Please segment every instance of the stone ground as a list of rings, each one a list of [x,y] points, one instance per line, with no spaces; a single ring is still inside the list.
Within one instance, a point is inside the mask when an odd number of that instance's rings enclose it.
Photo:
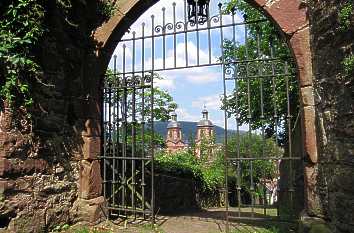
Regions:
[[[217,233],[225,232],[224,212],[218,209],[213,209],[207,211],[195,212],[187,214],[170,216],[158,216],[156,226],[152,227],[148,222],[135,222],[132,226],[131,224],[127,225],[122,222],[118,222],[106,221],[95,227],[90,230],[86,227],[79,224],[70,228],[69,230],[61,232],[70,233],[114,233],[181,233]],[[268,223],[260,222],[249,224],[251,223],[243,223],[231,221],[230,226],[230,233],[288,233],[295,232],[291,230],[271,231],[273,225],[281,228],[286,226],[281,226],[278,224],[268,222]]]

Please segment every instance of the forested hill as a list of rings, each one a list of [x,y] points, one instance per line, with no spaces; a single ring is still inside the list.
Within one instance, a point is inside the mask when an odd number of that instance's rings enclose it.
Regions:
[[[183,139],[188,141],[192,138],[194,140],[195,135],[197,127],[197,122],[181,121],[179,122],[181,125],[183,135]],[[156,132],[163,136],[165,139],[167,132],[167,126],[168,122],[164,122],[158,121],[159,122],[155,122],[155,128]],[[218,126],[214,126],[216,141],[219,143],[223,142],[224,134],[224,128]],[[229,134],[232,134],[237,132],[234,130],[228,130]]]

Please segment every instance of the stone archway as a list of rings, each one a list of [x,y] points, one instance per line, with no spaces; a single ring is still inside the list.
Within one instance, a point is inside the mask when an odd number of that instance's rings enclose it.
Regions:
[[[286,40],[292,52],[297,64],[300,89],[301,114],[303,138],[303,150],[306,157],[305,172],[305,205],[307,210],[307,214],[312,215],[318,207],[318,198],[315,192],[317,171],[316,170],[318,157],[317,152],[317,144],[315,122],[315,111],[313,89],[312,61],[310,43],[310,29],[307,6],[303,1],[287,0],[248,0],[250,4],[259,9],[272,21],[276,24]],[[97,57],[95,71],[99,74],[103,74],[106,68],[116,46],[125,32],[134,21],[151,6],[157,2],[157,0],[146,1],[130,0],[118,1],[118,7],[114,16],[111,18],[94,32],[94,38],[100,46],[97,50]],[[98,138],[87,138],[84,142],[84,160],[95,157],[98,153]],[[88,132],[92,132],[99,131],[98,121],[93,120],[88,120],[86,126]],[[96,196],[99,187],[91,187],[89,183],[85,179],[80,181],[80,186],[85,187],[81,191],[81,195],[86,196],[86,189],[92,189],[96,190]],[[100,115],[99,111],[94,111],[97,115],[92,118],[99,119]],[[97,100],[96,107],[101,104]],[[96,79],[94,83],[101,83]],[[99,172],[93,172],[94,175]],[[102,77],[98,75],[95,77]]]

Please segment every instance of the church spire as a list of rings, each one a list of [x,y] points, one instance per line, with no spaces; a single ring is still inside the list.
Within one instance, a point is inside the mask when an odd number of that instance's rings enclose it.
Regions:
[[[202,112],[203,118],[203,120],[208,120],[208,109],[207,111],[206,106],[204,103],[204,107]]]
[[[177,115],[175,111],[174,110],[171,114],[171,120],[173,121],[177,121]]]

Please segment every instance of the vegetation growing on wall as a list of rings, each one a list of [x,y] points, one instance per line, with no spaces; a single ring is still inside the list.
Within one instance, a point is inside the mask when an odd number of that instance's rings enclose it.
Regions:
[[[163,170],[177,176],[193,178],[200,182],[203,191],[213,193],[217,191],[224,186],[225,170],[225,163],[223,149],[214,149],[211,156],[206,157],[199,159],[195,157],[193,148],[189,150],[180,151],[173,153],[169,153],[162,151],[156,155],[157,166],[157,170]],[[240,157],[248,157],[251,155],[256,158],[269,157],[282,157],[284,151],[271,139],[263,140],[260,135],[253,134],[251,135],[233,135],[229,137],[229,149],[228,153],[230,157],[235,157],[239,154]],[[250,193],[251,182],[251,175],[255,186],[254,194],[258,196],[264,196],[264,191],[261,186],[263,179],[271,180],[279,176],[277,168],[277,161],[271,160],[256,160],[252,162],[253,169],[251,174],[250,169],[250,161],[241,161],[239,165],[242,170],[240,184],[243,192]],[[238,180],[237,163],[229,166],[228,174],[230,188],[235,188],[237,178]],[[203,150],[208,150],[208,148]]]
[[[33,104],[32,88],[34,83],[44,84],[47,80],[43,80],[43,70],[37,58],[40,43],[45,34],[49,31],[46,27],[44,22],[50,1],[24,0],[6,0],[0,2],[0,95],[0,100],[5,101],[12,106],[23,106],[28,107]],[[105,20],[112,16],[115,10],[115,1],[97,1],[97,14],[99,18]],[[73,23],[69,20],[69,16],[73,7],[72,0],[55,0],[56,7],[61,11],[63,17],[67,23],[73,25]]]
[[[354,30],[354,0],[348,0],[348,1],[340,6],[340,9],[338,14],[339,22],[339,27],[340,31],[344,33],[353,32]],[[351,52],[351,54],[347,55],[342,62],[343,67],[344,71],[344,75],[347,77],[352,77],[354,74],[354,56]]]
[[[44,16],[44,9],[41,1],[33,0],[16,0],[2,2],[0,6],[0,78],[0,98],[7,101],[11,104],[16,101],[20,105],[30,106],[33,102],[31,94],[31,82],[40,78],[40,66],[36,60],[33,51],[40,40],[44,32],[42,24]]]
[[[192,152],[185,150],[187,151],[180,151],[170,154],[162,151],[156,155],[157,166],[157,170],[163,170],[178,176],[192,177],[200,182],[204,191],[211,191],[216,190],[223,185],[224,175],[224,167],[223,156],[221,153],[215,154],[215,158],[212,162],[208,163],[206,161],[198,160]]]
[[[354,0],[348,0],[347,3],[343,4],[339,12],[339,16],[340,28],[342,31],[346,31],[349,30],[352,25],[352,19],[354,12]]]

